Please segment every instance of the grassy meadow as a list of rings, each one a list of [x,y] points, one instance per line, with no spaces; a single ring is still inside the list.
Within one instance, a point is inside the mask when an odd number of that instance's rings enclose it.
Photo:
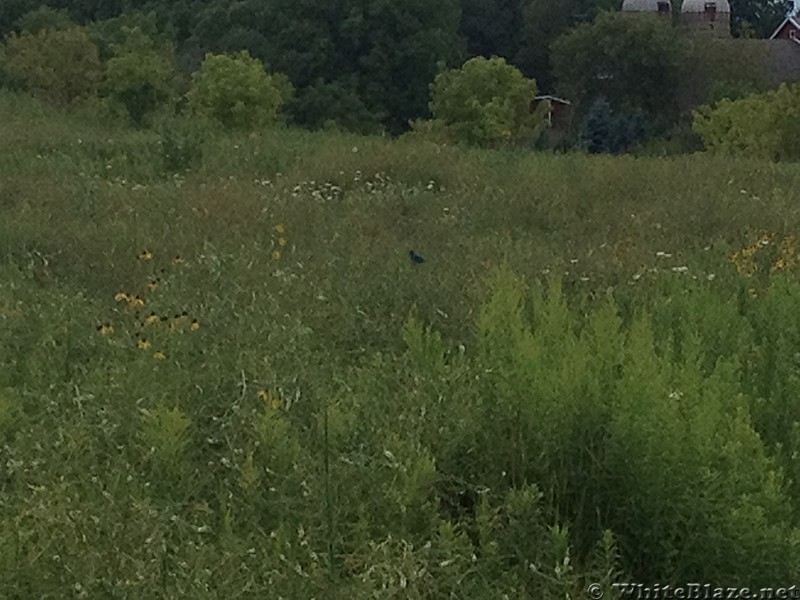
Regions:
[[[90,111],[60,114],[21,95],[0,94],[0,598],[116,598],[425,599],[584,598],[587,584],[626,581],[787,587],[800,578],[800,283],[797,279],[800,171],[794,166],[697,155],[670,158],[609,157],[445,148],[423,142],[282,129],[235,137],[180,119],[146,131],[123,128]],[[411,248],[427,259],[420,265],[408,260]]]

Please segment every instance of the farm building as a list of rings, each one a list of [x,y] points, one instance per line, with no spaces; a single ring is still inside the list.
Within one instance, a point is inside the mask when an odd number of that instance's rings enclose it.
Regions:
[[[800,17],[796,15],[785,18],[783,23],[779,26],[770,38],[770,40],[781,39],[785,39],[794,41],[800,44]]]
[[[731,50],[746,50],[754,59],[761,62],[761,72],[774,85],[785,82],[800,82],[800,17],[794,16],[789,17],[780,25],[769,39],[735,39],[731,37],[731,8],[728,0],[683,0],[680,9],[679,24],[689,30],[696,32],[709,32],[721,44],[731,44]],[[621,7],[622,11],[637,14],[672,15],[672,6],[668,0],[624,0]]]

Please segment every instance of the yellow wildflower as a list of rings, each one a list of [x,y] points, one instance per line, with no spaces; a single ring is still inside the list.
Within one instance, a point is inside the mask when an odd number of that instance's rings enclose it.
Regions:
[[[138,259],[141,260],[152,260],[153,256],[152,252],[146,249],[145,249],[138,255]]]
[[[172,264],[177,266],[178,265],[184,264],[185,260],[178,255],[177,255],[172,259]]]
[[[285,238],[282,237],[277,240],[278,245],[282,247],[286,245],[287,241]]]
[[[148,288],[151,292],[155,290],[159,287],[160,283],[160,278],[159,280],[158,278],[153,280],[148,283]]]
[[[275,260],[279,260],[281,257],[281,252],[278,250],[276,250],[272,252],[272,259]]]
[[[153,357],[157,360],[164,360],[166,359],[166,355],[161,351],[158,351],[154,353]]]
[[[197,331],[201,328],[200,324],[197,319],[194,319],[191,323],[190,329],[193,331]]]
[[[150,349],[151,345],[151,343],[147,340],[143,338],[137,341],[137,347],[142,350],[146,350]]]
[[[284,234],[285,232],[285,228],[283,224],[279,224],[275,226],[275,231],[280,234]]]
[[[756,289],[754,288],[750,288],[748,291],[748,295],[752,298],[756,298],[758,295],[758,293]]]
[[[102,335],[109,335],[113,333],[114,332],[114,328],[113,327],[110,323],[105,323],[107,324],[98,325],[97,327],[97,331]]]
[[[128,301],[130,296],[126,293],[121,291],[114,296],[115,301],[119,302],[124,301]]]
[[[160,321],[160,317],[154,312],[151,312],[149,316],[145,318],[144,323],[146,325],[152,325],[157,323]]]
[[[260,390],[258,393],[258,397],[262,400],[267,403],[270,408],[275,409],[279,409],[283,407],[283,401],[278,397],[274,396],[265,390]]]
[[[145,299],[138,295],[137,296],[128,298],[128,304],[130,308],[139,308],[145,306]]]

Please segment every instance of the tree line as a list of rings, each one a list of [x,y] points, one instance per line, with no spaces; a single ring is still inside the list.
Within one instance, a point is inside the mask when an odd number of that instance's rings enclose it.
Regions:
[[[403,133],[431,116],[431,91],[437,76],[475,57],[500,57],[537,84],[530,91],[562,94],[573,102],[576,118],[573,130],[587,148],[624,149],[641,138],[671,131],[699,104],[723,98],[737,98],[766,88],[760,63],[747,53],[719,43],[699,48],[697,42],[651,19],[628,19],[618,11],[620,0],[361,0],[177,0],[162,2],[143,0],[10,0],[0,3],[0,36],[9,37],[78,25],[88,27],[102,62],[134,43],[147,52],[156,71],[166,59],[186,78],[199,69],[207,53],[235,55],[243,50],[263,64],[266,72],[284,77],[293,92],[284,99],[286,119],[297,125],[312,128],[334,126],[361,132]],[[731,0],[735,35],[766,37],[786,14],[790,0]],[[154,97],[165,94],[167,74],[160,74],[149,92]],[[125,38],[129,29],[138,29],[144,36],[138,43]],[[482,83],[476,80],[471,94],[476,95]],[[591,139],[604,138],[599,147]]]

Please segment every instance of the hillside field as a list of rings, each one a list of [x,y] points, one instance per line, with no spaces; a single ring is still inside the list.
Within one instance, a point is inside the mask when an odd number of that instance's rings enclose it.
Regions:
[[[628,581],[788,587],[800,579],[800,295],[798,251],[800,170],[796,166],[695,155],[667,159],[457,149],[417,141],[276,128],[251,135],[226,135],[182,119],[145,131],[108,124],[89,111],[58,113],[26,97],[0,93],[0,598],[518,599],[586,598],[586,585]],[[408,258],[411,249],[426,259],[419,265]]]

